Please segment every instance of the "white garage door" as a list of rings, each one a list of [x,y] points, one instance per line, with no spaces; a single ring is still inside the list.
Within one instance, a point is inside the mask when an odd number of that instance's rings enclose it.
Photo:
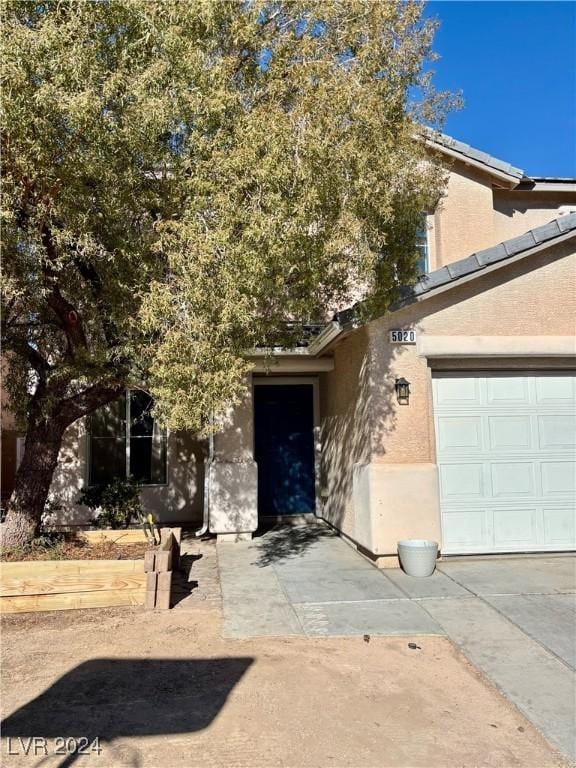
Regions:
[[[437,454],[440,478],[443,548],[444,554],[567,550],[576,548],[576,380],[575,373],[466,373],[434,373],[433,385]]]

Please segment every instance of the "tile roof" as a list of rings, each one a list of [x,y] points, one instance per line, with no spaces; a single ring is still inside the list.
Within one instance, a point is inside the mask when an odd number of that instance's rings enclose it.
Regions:
[[[576,213],[562,216],[548,223],[535,228],[519,236],[512,238],[434,271],[421,276],[416,284],[406,289],[401,304],[427,293],[435,289],[449,284],[465,276],[481,271],[486,267],[492,264],[503,261],[570,232],[576,233]]]
[[[476,149],[465,143],[457,140],[445,134],[427,128],[426,133],[430,141],[462,155],[468,158],[513,177],[520,179],[524,177],[524,171],[511,165],[511,164],[494,157],[487,153]]]

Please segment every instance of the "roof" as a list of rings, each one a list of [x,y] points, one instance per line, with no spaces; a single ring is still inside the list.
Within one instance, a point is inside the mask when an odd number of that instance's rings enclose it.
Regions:
[[[576,183],[576,177],[567,177],[545,176],[533,176],[529,178],[534,182],[555,183]]]
[[[524,171],[513,166],[509,163],[494,157],[486,152],[476,149],[465,143],[457,140],[445,134],[429,129],[425,129],[429,142],[438,145],[439,148],[449,150],[451,154],[456,155],[487,167],[493,170],[520,181],[519,180],[525,177]]]
[[[569,193],[573,195],[576,191],[576,178],[533,177],[529,178],[525,177],[513,188],[512,192],[534,192],[557,193]]]
[[[562,216],[546,224],[532,229],[521,235],[502,242],[494,246],[477,252],[465,258],[447,265],[439,269],[421,276],[415,285],[407,288],[399,306],[412,300],[419,300],[421,296],[437,289],[448,285],[462,278],[481,272],[489,266],[509,260],[544,244],[550,243],[558,238],[566,239],[566,235],[576,234],[576,213]]]

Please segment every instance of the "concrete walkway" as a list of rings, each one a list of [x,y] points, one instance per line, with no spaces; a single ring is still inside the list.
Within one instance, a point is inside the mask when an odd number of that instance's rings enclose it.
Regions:
[[[574,674],[576,659],[576,560],[572,557],[536,557],[453,560],[441,563],[432,578],[415,580],[397,569],[378,571],[323,524],[279,528],[249,542],[218,545],[218,557],[224,610],[224,633],[226,637],[401,635],[447,635],[466,655],[532,721],[553,745],[572,759],[576,758],[574,715],[576,708],[576,684]]]

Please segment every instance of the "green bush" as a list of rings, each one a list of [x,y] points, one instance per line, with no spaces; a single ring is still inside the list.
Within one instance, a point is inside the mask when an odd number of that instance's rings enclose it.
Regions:
[[[138,519],[141,513],[139,491],[139,485],[130,477],[129,479],[116,479],[107,484],[83,488],[77,503],[88,507],[96,513],[93,523],[100,528],[105,528],[109,527],[113,529],[127,528],[133,519]]]

